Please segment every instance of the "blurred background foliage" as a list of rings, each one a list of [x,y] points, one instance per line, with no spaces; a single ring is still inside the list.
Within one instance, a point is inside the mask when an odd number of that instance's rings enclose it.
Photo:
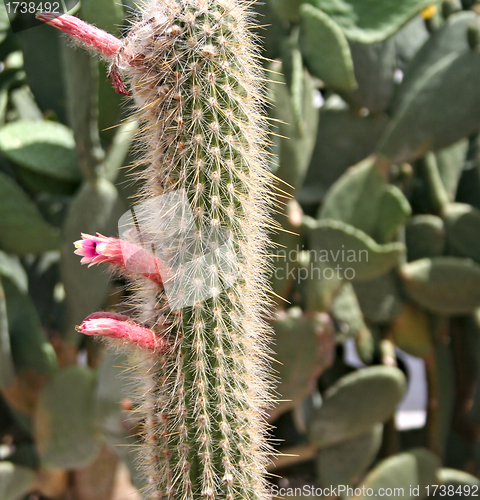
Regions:
[[[278,256],[272,259],[272,280],[277,305],[272,321],[276,336],[279,403],[270,415],[274,444],[282,454],[271,464],[272,481],[284,487],[341,485],[404,488],[403,498],[426,497],[426,485],[445,484],[456,498],[480,483],[480,395],[478,391],[480,338],[480,4],[476,0],[267,0],[252,7],[257,9],[271,105],[273,153],[272,169],[283,182],[277,199],[287,207],[278,219],[288,232],[274,234]],[[104,308],[115,311],[125,291],[124,282],[113,279],[102,268],[82,268],[71,244],[84,232],[117,235],[117,219],[131,206],[138,184],[133,163],[135,123],[127,120],[130,102],[115,93],[106,77],[107,67],[47,25],[30,29],[21,15],[14,20],[14,34],[0,5],[0,499],[113,500],[141,498],[142,478],[135,469],[138,422],[130,415],[129,378],[126,358],[105,351],[103,344],[77,334],[74,327],[90,312]],[[134,1],[86,0],[73,3],[73,14],[120,36],[135,8]],[[402,424],[397,409],[408,390],[420,390],[424,382],[426,417],[415,425]],[[409,359],[423,370],[423,379],[415,382]],[[411,493],[409,485],[420,487],[418,496]]]

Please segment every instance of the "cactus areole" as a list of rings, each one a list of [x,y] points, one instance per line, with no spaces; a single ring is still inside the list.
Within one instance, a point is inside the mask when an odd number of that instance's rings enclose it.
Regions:
[[[132,291],[133,323],[113,318],[88,320],[84,327],[90,334],[108,325],[107,337],[128,338],[137,345],[142,360],[139,372],[144,444],[143,463],[149,478],[150,499],[217,499],[232,500],[266,498],[265,466],[269,452],[265,438],[266,426],[263,413],[269,403],[270,380],[267,359],[270,332],[265,320],[269,292],[266,278],[268,210],[271,200],[271,176],[267,167],[267,139],[263,105],[262,74],[251,26],[250,3],[239,0],[151,0],[146,5],[125,39],[116,42],[113,37],[72,17],[37,16],[100,51],[112,62],[110,74],[118,91],[132,93],[136,116],[142,124],[139,140],[142,156],[144,184],[132,226],[125,222],[124,240],[156,255],[150,262],[161,262],[169,274],[161,279],[150,279],[158,270],[148,268],[150,259],[139,259],[147,268],[129,266],[128,257],[122,260]],[[167,342],[138,342],[143,327]],[[104,248],[100,244],[88,250],[98,256]],[[83,240],[82,249],[91,244]]]

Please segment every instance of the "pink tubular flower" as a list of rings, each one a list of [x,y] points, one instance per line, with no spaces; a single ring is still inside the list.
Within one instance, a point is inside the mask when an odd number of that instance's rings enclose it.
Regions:
[[[167,346],[167,341],[163,338],[159,338],[153,331],[138,324],[126,316],[114,313],[98,312],[88,316],[77,329],[80,332],[87,335],[95,335],[124,340],[128,341],[142,348],[160,351],[166,350]]]
[[[95,50],[112,61],[108,76],[112,81],[114,87],[117,93],[128,95],[132,95],[126,88],[118,68],[118,59],[121,55],[122,62],[134,65],[137,56],[123,46],[123,41],[110,34],[75,17],[68,14],[64,14],[59,16],[51,13],[39,13],[36,18],[62,31],[91,48]]]
[[[82,240],[75,241],[74,245],[76,249],[74,253],[83,257],[81,260],[81,264],[89,264],[89,267],[103,262],[107,262],[121,266],[125,265],[123,259],[121,252],[121,246],[115,238],[104,237],[98,233],[94,236],[82,233]]]
[[[169,277],[169,271],[154,255],[135,245],[125,240],[103,236],[97,233],[97,236],[82,233],[82,239],[74,242],[76,249],[73,253],[82,256],[81,263],[91,266],[105,262],[122,267],[134,273],[144,276],[161,285],[163,284],[162,275],[164,279]]]
[[[40,13],[35,17],[40,20],[63,31],[71,36],[93,48],[102,54],[110,58],[114,57],[120,49],[122,42],[114,36],[79,19],[73,16],[66,14],[60,16],[50,13]]]

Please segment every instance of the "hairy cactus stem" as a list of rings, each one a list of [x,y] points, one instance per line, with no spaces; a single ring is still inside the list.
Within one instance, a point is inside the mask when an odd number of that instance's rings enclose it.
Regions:
[[[161,261],[176,273],[171,287],[161,285],[140,275],[132,280],[134,320],[155,332],[159,324],[169,324],[167,334],[171,346],[165,353],[144,348],[141,392],[144,415],[144,463],[149,479],[150,499],[209,500],[265,499],[270,496],[266,487],[265,470],[270,450],[266,443],[265,409],[271,405],[270,392],[269,347],[270,329],[266,321],[270,299],[266,275],[268,260],[266,248],[268,227],[273,224],[268,212],[274,202],[269,172],[262,72],[258,64],[254,36],[249,32],[251,3],[243,0],[150,0],[115,56],[114,64],[129,83],[142,127],[140,136],[145,154],[142,159],[144,184],[141,194],[143,208],[138,216],[146,248],[165,248]],[[177,224],[161,222],[170,213],[178,214]]]

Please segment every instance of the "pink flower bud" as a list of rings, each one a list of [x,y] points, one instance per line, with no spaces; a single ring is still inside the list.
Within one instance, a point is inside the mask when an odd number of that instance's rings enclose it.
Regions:
[[[111,60],[115,59],[112,63],[109,71],[108,78],[112,80],[113,85],[117,93],[128,95],[132,95],[126,88],[123,80],[118,69],[118,61],[116,61],[120,54],[123,42],[112,35],[73,16],[66,14],[60,16],[50,13],[39,13],[36,18],[62,31],[108,58]],[[124,57],[125,62],[134,64],[135,54],[130,54],[130,57]]]
[[[172,276],[169,271],[154,255],[139,247],[125,240],[103,236],[97,233],[97,236],[82,234],[82,239],[74,242],[76,249],[73,253],[82,256],[81,263],[91,266],[105,262],[122,267],[134,273],[144,276],[161,285],[163,284],[162,277],[167,280]]]
[[[60,16],[50,13],[39,13],[36,18],[48,24],[61,30],[80,41],[86,44],[100,53],[110,58],[114,57],[120,49],[122,42],[114,36],[79,19],[73,16],[66,14]]]
[[[114,313],[98,312],[88,316],[76,330],[87,335],[95,335],[125,340],[142,348],[160,351],[166,350],[168,344],[165,338],[158,337],[153,331],[138,324],[126,316]]]

